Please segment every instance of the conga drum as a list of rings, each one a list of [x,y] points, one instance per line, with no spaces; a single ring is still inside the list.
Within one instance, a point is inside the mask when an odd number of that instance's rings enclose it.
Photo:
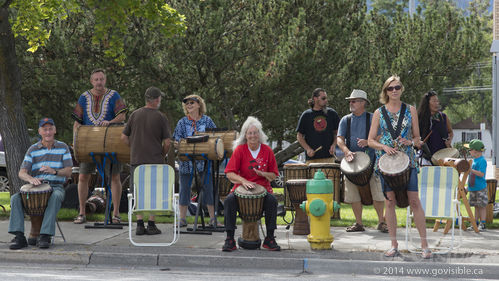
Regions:
[[[261,241],[258,230],[258,221],[262,216],[264,199],[267,193],[266,189],[262,186],[255,184],[255,188],[247,190],[244,186],[238,186],[234,192],[239,208],[239,214],[243,222],[243,229],[242,236],[238,240],[239,246],[246,249],[255,249],[260,248]]]
[[[283,166],[284,176],[284,183],[290,180],[297,179],[308,179],[309,177],[309,168],[307,164],[301,163],[295,163],[291,164],[286,164]],[[285,183],[284,190],[285,203],[284,201],[284,203],[285,209],[292,210],[294,209],[289,196],[289,192],[287,187]]]
[[[80,126],[77,130],[74,137],[74,143],[73,145],[76,159],[79,163],[86,162],[92,163],[94,161],[89,153],[110,153],[114,152],[118,161],[124,163],[130,163],[130,148],[120,139],[125,125],[111,125],[109,126]]]
[[[293,179],[286,182],[287,187],[289,192],[289,196],[291,203],[295,209],[296,215],[293,228],[293,235],[306,235],[310,234],[310,227],[307,214],[299,207],[302,202],[307,200],[306,193],[306,189],[307,179]]]
[[[224,173],[220,173],[218,179],[218,185],[219,197],[223,200],[225,199],[230,192],[233,186],[233,185]]]
[[[197,135],[207,135],[211,138],[218,138],[222,139],[226,158],[230,158],[233,152],[233,143],[236,139],[237,135],[237,131],[233,130],[227,130],[225,131],[220,131],[202,132],[198,132]]]
[[[438,166],[439,164],[439,159],[450,158],[455,158],[459,157],[459,151],[455,148],[444,148],[435,152],[432,156],[431,160],[434,166]]]
[[[332,180],[334,187],[334,201],[339,203],[344,201],[344,186],[342,185],[341,176],[340,163],[309,163],[309,179],[313,179],[315,174],[319,169],[323,172],[327,179]],[[340,219],[340,213],[339,209],[334,212],[332,217],[335,219]]]
[[[407,184],[409,183],[411,170],[409,164],[410,161],[408,156],[404,152],[397,151],[395,155],[384,154],[379,160],[378,166],[381,173],[386,184],[394,191],[396,199],[397,206],[401,208],[406,208],[409,204],[407,193]]]
[[[197,160],[219,160],[223,159],[224,153],[224,144],[222,139],[218,137],[209,137],[207,141],[203,142],[194,142],[190,143],[185,139],[181,139],[178,146],[178,156],[181,161],[189,161],[190,157]]]
[[[21,197],[25,213],[30,216],[31,222],[31,227],[30,231],[29,238],[37,238],[40,234],[41,227],[43,219],[43,215],[47,205],[49,199],[52,193],[52,188],[47,184],[42,184],[38,186],[35,186],[31,184],[26,184],[21,187],[20,192]]]
[[[373,172],[373,164],[368,154],[360,151],[355,152],[354,159],[349,163],[344,157],[340,164],[340,169],[341,171],[349,181],[358,186],[359,193],[361,198],[361,203],[364,205],[372,205],[373,201],[369,183],[371,177]]]

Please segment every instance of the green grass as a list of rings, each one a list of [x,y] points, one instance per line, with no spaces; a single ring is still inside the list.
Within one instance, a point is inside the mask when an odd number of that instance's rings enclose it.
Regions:
[[[341,219],[340,220],[336,219],[331,220],[331,225],[337,227],[346,227],[351,225],[356,221],[350,204],[341,203],[340,215]],[[377,214],[372,205],[363,207],[363,224],[368,227],[376,227],[378,223]],[[10,196],[8,192],[0,192],[0,204],[4,206],[7,212],[0,211],[0,219],[8,219],[10,212]],[[62,208],[59,212],[57,217],[61,221],[71,221],[78,215],[78,211],[75,209],[68,209]],[[396,208],[397,220],[399,226],[405,226],[406,216],[406,209]],[[159,223],[172,223],[174,218],[170,215],[158,215],[155,220]],[[292,220],[292,214],[289,210],[284,218],[278,216],[277,223],[280,225],[285,225]],[[87,220],[91,222],[100,222],[104,221],[104,214],[100,213],[101,214],[92,214],[87,216]],[[488,224],[487,227],[493,229],[499,229],[499,218],[495,218],[492,224]],[[120,213],[123,222],[127,221],[128,213]],[[283,194],[283,188],[275,188],[274,190],[275,194]],[[434,220],[428,219],[427,222],[427,227],[429,228],[433,227]],[[461,211],[464,216],[468,216],[464,205],[461,205]],[[195,217],[188,217],[187,219],[188,223],[193,223]],[[218,217],[218,222],[223,222],[223,217],[222,216]],[[499,198],[499,191],[496,195],[496,202]],[[236,223],[240,224],[241,222],[240,218],[238,218]],[[208,223],[209,219],[205,217],[205,222]]]

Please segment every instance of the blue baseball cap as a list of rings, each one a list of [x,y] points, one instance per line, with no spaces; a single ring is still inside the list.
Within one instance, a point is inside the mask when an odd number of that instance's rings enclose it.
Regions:
[[[39,128],[40,128],[47,124],[50,124],[55,126],[55,124],[53,120],[53,119],[45,117],[46,118],[42,118],[39,122]]]

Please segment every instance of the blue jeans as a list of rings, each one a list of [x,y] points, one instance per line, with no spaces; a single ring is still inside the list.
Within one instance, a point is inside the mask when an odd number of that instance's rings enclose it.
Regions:
[[[40,234],[44,234],[52,236],[55,235],[55,226],[56,216],[65,197],[65,191],[62,185],[51,185],[53,191],[48,201],[47,207],[44,213],[43,221],[41,227]],[[24,211],[23,207],[22,200],[20,193],[15,193],[11,198],[11,211],[10,215],[8,232],[15,235],[15,232],[20,232],[24,233]]]
[[[188,184],[195,180],[193,178],[191,181],[191,174],[184,174],[180,173],[180,189],[179,204],[183,206],[188,206],[190,202],[191,198],[191,185]],[[203,205],[214,205],[213,190],[213,185],[211,175],[205,175],[210,178],[207,184],[203,181]]]

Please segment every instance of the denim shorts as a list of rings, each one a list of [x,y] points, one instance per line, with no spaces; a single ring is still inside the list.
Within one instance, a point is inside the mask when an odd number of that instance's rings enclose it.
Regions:
[[[406,190],[409,191],[413,191],[417,192],[418,190],[418,184],[417,169],[415,168],[410,168],[410,176],[409,181],[406,187]],[[385,181],[383,177],[384,176],[380,176],[382,188],[384,193],[391,191],[393,191],[393,189],[388,186]]]

